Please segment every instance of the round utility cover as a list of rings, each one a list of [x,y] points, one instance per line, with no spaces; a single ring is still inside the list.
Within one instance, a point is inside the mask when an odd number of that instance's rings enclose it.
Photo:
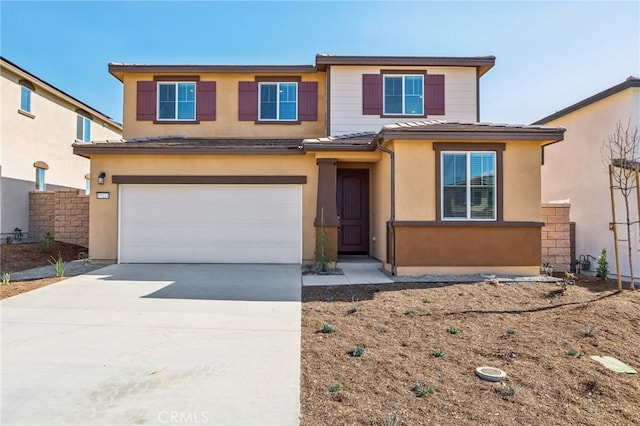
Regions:
[[[486,366],[478,367],[475,371],[476,375],[480,378],[487,381],[496,382],[503,381],[508,376],[505,372],[499,369],[492,367]]]

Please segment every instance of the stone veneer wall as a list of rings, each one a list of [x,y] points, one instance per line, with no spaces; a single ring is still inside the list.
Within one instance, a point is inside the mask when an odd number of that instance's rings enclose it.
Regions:
[[[70,190],[46,191],[35,191],[29,193],[29,239],[41,240],[48,231],[52,234],[55,240],[79,245],[88,248],[89,228],[89,196],[85,195],[84,190]]]
[[[554,272],[565,272],[570,271],[572,262],[571,253],[570,222],[570,204],[542,204],[542,221],[546,224],[542,229],[542,262],[548,262],[552,264],[554,268]]]

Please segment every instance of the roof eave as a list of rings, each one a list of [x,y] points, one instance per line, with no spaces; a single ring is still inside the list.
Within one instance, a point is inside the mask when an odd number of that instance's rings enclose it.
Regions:
[[[149,73],[160,74],[164,73],[175,74],[214,73],[313,73],[317,70],[315,66],[311,65],[157,65],[135,64],[109,63],[108,68],[109,72],[121,82],[125,73]]]
[[[381,134],[384,139],[415,139],[438,140],[468,140],[472,141],[491,140],[534,141],[553,143],[563,140],[565,129],[561,128],[552,129],[519,131],[432,131],[418,130],[414,131],[400,130],[384,130]]]

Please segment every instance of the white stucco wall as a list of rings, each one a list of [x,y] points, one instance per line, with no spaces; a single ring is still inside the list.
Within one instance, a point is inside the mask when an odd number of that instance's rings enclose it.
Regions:
[[[330,135],[334,136],[345,134],[368,131],[379,131],[382,125],[402,121],[408,121],[425,120],[421,117],[393,118],[380,118],[379,116],[362,114],[362,74],[379,74],[381,69],[406,70],[410,72],[414,70],[426,70],[428,74],[445,74],[445,115],[428,116],[429,119],[470,121],[475,122],[477,118],[477,89],[476,69],[469,67],[401,67],[387,66],[383,67],[361,66],[334,66],[330,68],[329,88],[330,98]]]
[[[602,248],[607,248],[610,272],[615,273],[613,234],[609,229],[609,224],[612,220],[610,200],[608,166],[601,149],[603,141],[615,131],[616,123],[620,121],[625,126],[629,121],[632,127],[640,125],[640,88],[631,87],[545,124],[552,126],[561,126],[567,129],[562,142],[546,147],[542,169],[542,203],[558,200],[569,200],[571,205],[571,221],[576,223],[576,256],[585,255],[598,256]],[[633,226],[632,247],[634,255],[634,276],[640,276],[640,233],[637,223]],[[625,240],[620,246],[622,255],[620,268],[623,275],[629,276],[629,267],[627,259],[626,230],[624,226],[618,226],[619,236]],[[623,200],[619,195],[616,199],[616,222],[625,222]],[[639,219],[635,193],[631,200],[631,209],[632,221]],[[592,264],[595,271],[595,262],[592,258]]]

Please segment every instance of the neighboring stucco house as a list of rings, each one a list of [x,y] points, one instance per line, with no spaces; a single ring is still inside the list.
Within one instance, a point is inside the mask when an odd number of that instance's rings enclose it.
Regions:
[[[4,58],[0,58],[0,98],[2,103],[0,109],[0,234],[12,236],[15,228],[22,229],[23,235],[28,236],[29,220],[29,192],[73,188],[89,191],[89,160],[73,154],[72,146],[74,142],[88,143],[92,139],[121,139],[122,127],[108,117]]]
[[[90,200],[90,255],[95,260],[114,262],[312,263],[320,256],[322,245],[332,260],[339,254],[365,254],[383,261],[387,269],[397,274],[492,272],[538,274],[541,260],[540,147],[562,140],[563,128],[479,124],[479,78],[494,65],[495,57],[373,57],[317,55],[315,65],[289,66],[170,65],[109,64],[109,71],[124,84],[123,141],[74,144],[74,153],[91,159],[91,176],[107,175]]]
[[[640,79],[632,77],[623,82],[537,121],[535,125],[561,126],[566,128],[565,141],[544,149],[542,172],[542,202],[568,200],[571,205],[570,213],[571,221],[575,223],[575,249],[576,257],[591,255],[591,270],[595,272],[596,264],[595,260],[603,248],[607,248],[610,271],[615,274],[613,234],[609,225],[612,219],[609,184],[608,164],[601,149],[603,143],[614,131],[619,121],[625,128],[629,123],[632,129],[640,125]],[[628,243],[624,226],[618,225],[618,234],[621,244],[620,268],[623,276],[629,276]],[[631,243],[634,255],[635,276],[640,273],[640,251],[638,225],[634,223]],[[617,211],[616,223],[625,222],[622,198],[616,196]],[[635,192],[631,200],[631,216],[633,221],[638,219]]]

